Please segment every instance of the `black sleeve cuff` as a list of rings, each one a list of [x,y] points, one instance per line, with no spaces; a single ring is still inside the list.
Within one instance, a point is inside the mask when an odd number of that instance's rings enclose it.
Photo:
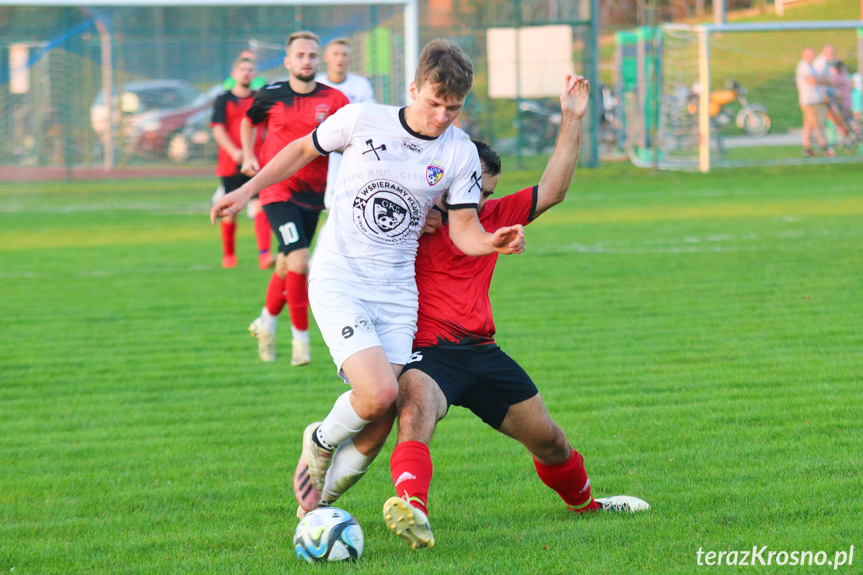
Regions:
[[[312,138],[313,144],[317,151],[323,156],[327,156],[330,152],[323,149],[320,144],[317,138],[317,127],[312,133]]]
[[[460,204],[454,205],[444,202],[448,210],[452,210],[467,209],[471,208],[476,209],[478,208],[478,204],[474,203],[468,204]]]
[[[538,200],[538,185],[534,185],[532,189],[532,200],[527,222],[531,222],[535,219],[536,215],[536,211]]]

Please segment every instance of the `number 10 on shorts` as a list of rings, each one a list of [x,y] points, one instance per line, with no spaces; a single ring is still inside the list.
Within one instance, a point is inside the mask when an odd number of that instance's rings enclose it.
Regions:
[[[298,241],[299,237],[298,232],[296,226],[294,222],[289,222],[279,227],[279,231],[282,236],[284,244],[288,245]]]

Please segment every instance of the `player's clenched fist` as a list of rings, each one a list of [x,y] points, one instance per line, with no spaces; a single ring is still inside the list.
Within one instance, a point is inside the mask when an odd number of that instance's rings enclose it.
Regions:
[[[495,231],[493,235],[492,242],[495,249],[498,253],[507,254],[519,254],[525,252],[525,243],[524,230],[523,225],[519,225],[503,227]]]

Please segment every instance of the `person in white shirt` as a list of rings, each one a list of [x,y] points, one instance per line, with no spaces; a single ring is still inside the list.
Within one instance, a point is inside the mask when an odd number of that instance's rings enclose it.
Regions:
[[[801,111],[803,116],[802,144],[804,149],[804,155],[810,157],[815,155],[811,148],[811,137],[814,135],[818,143],[824,150],[824,155],[831,156],[836,154],[828,146],[823,134],[824,118],[827,111],[819,74],[813,65],[815,53],[812,48],[808,47],[803,50],[800,61],[797,66],[795,77]]]
[[[334,150],[344,149],[344,158],[334,193],[332,208],[312,258],[309,288],[312,311],[340,374],[352,388],[338,398],[325,420],[307,425],[303,435],[303,450],[294,475],[294,491],[300,505],[299,514],[318,507],[328,469],[341,493],[361,477],[383,445],[395,419],[394,403],[398,392],[397,376],[410,358],[418,307],[414,267],[419,236],[431,207],[440,200],[448,207],[450,238],[465,255],[512,254],[524,252],[524,231],[521,225],[501,227],[490,234],[483,229],[476,212],[481,197],[482,173],[477,150],[465,132],[453,126],[473,83],[473,65],[457,44],[438,38],[424,47],[410,91],[412,104],[402,108],[370,103],[347,105],[318,126],[311,134],[290,143],[248,183],[213,204],[210,221],[237,213],[258,190],[289,177],[307,163]]]
[[[375,102],[375,96],[373,87],[367,78],[347,72],[351,56],[351,49],[349,40],[345,38],[338,38],[331,41],[326,45],[323,57],[326,67],[326,72],[317,74],[316,81],[334,88],[342,92],[351,103]],[[325,205],[328,210],[332,201],[332,196],[342,157],[340,153],[334,152],[329,155],[329,167],[327,185],[324,198]]]

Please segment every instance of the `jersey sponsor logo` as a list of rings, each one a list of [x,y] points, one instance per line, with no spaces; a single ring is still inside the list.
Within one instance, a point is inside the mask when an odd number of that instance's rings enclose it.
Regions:
[[[330,109],[329,105],[321,104],[316,107],[315,121],[319,124],[323,122],[326,118]]]
[[[365,236],[378,243],[393,245],[404,243],[411,235],[412,230],[418,229],[421,215],[421,205],[411,193],[396,182],[382,179],[369,182],[358,193],[353,204],[353,221]]]
[[[415,144],[406,141],[402,141],[402,147],[403,147],[413,152],[421,154],[423,152],[423,148],[420,147]]]
[[[353,336],[354,334],[354,330],[353,328],[349,326],[345,326],[344,328],[343,326],[341,333],[343,337],[343,338],[347,339]]]
[[[427,166],[426,171],[426,177],[427,183],[431,186],[435,185],[440,181],[444,174],[444,169],[436,162],[432,164]]]

